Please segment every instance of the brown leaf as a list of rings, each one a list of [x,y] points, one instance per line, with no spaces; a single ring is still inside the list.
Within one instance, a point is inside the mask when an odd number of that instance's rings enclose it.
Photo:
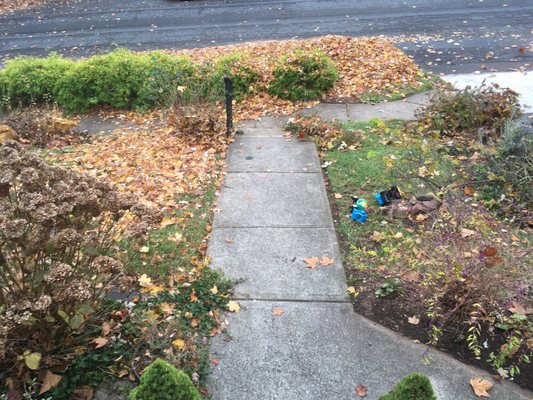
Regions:
[[[320,263],[322,266],[326,266],[334,264],[334,260],[326,256],[323,256],[321,260],[320,259]]]
[[[488,391],[492,388],[493,384],[489,381],[479,378],[474,378],[476,379],[471,379],[469,383],[473,389],[475,394],[479,397],[490,397]]]
[[[71,400],[91,400],[93,397],[94,393],[94,389],[87,385],[85,385],[75,391],[73,396],[72,396]]]
[[[280,316],[285,313],[284,312],[282,309],[278,308],[277,308],[273,310],[273,314],[277,316]]]
[[[357,384],[355,390],[355,391],[358,396],[362,398],[366,396],[368,391],[367,387],[366,387],[361,384]]]
[[[104,322],[102,325],[102,336],[106,336],[110,333],[112,328],[110,323],[108,322]]]
[[[471,186],[465,186],[464,189],[464,193],[469,196],[474,196],[475,192],[474,188]]]
[[[57,386],[61,380],[63,376],[55,374],[48,370],[46,370],[45,376],[43,380],[41,388],[39,393],[42,394]]]
[[[486,247],[482,252],[482,255],[486,257],[492,257],[496,255],[497,253],[497,249],[489,246],[490,247]]]
[[[312,257],[314,258],[305,258],[304,261],[307,265],[307,268],[314,269],[316,268],[319,261],[320,260],[316,257]]]

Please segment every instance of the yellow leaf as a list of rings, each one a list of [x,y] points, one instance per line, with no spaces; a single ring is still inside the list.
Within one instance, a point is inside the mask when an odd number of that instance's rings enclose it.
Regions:
[[[148,253],[149,251],[149,247],[147,246],[142,246],[139,251],[139,252],[144,253]]]
[[[183,349],[185,345],[185,341],[181,339],[174,339],[176,340],[172,341],[172,345],[181,350]]]
[[[235,301],[229,301],[228,303],[228,307],[229,311],[234,312],[236,312],[235,313],[240,311],[240,304]]]
[[[26,366],[32,370],[38,370],[41,359],[41,353],[35,352],[31,353],[27,350],[23,355],[23,356]]]
[[[343,197],[342,194],[338,193],[335,193],[334,196],[336,199],[341,199]]]
[[[212,286],[214,287],[210,289],[210,291],[212,294],[216,294],[218,293],[218,289],[216,285],[214,286]]]
[[[166,315],[172,314],[173,311],[175,307],[167,302],[162,302],[159,306],[162,312]]]
[[[146,274],[142,274],[141,277],[139,277],[138,281],[140,286],[143,287],[149,287],[151,284],[151,278],[149,278]]]
[[[148,310],[146,313],[147,320],[152,323],[157,321],[160,315],[153,310]]]

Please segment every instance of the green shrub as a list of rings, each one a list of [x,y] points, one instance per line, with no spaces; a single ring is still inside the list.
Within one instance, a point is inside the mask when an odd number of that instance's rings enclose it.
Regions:
[[[468,87],[460,91],[443,92],[433,98],[429,106],[417,115],[422,132],[436,132],[442,137],[465,136],[478,136],[484,141],[499,137],[503,128],[508,121],[520,114],[518,94],[509,89],[500,89],[496,84],[488,86],[484,83],[478,87],[472,88]]]
[[[203,97],[206,98],[214,97],[219,100],[224,94],[224,77],[229,77],[233,85],[233,95],[236,100],[241,100],[247,95],[255,92],[253,85],[259,81],[261,75],[251,66],[246,64],[245,57],[242,53],[235,53],[230,55],[219,58],[213,63],[205,65],[203,74],[206,81],[204,86]]]
[[[183,372],[178,370],[159,358],[151,364],[143,373],[139,386],[132,391],[129,396],[129,400],[201,400],[200,394],[188,376]]]
[[[414,373],[405,377],[396,385],[394,389],[384,396],[380,397],[380,400],[437,400],[429,380],[426,376]]]
[[[320,51],[310,52],[305,52],[298,50],[281,58],[280,64],[273,71],[273,78],[268,89],[270,94],[293,101],[318,100],[326,91],[330,89],[339,78],[335,65],[325,54]]]
[[[496,142],[496,151],[486,150],[486,162],[474,163],[474,179],[482,197],[487,205],[511,217],[516,217],[520,220],[525,222],[532,218],[533,194],[533,128],[528,128],[517,123],[509,123],[504,127],[502,137]]]
[[[175,94],[176,88],[185,83],[188,77],[194,73],[195,68],[193,62],[184,57],[175,58],[160,52],[154,52],[147,54],[137,54],[124,50],[117,50],[105,55],[95,56],[83,61],[77,62],[58,83],[57,90],[57,103],[69,111],[84,111],[93,106],[109,106],[119,109],[146,109],[169,104]]]
[[[6,61],[5,66],[0,72],[0,99],[4,101],[4,106],[9,105],[13,106],[22,105],[52,100],[55,92],[55,88],[58,81],[74,65],[73,61],[62,57],[56,54],[53,54],[47,58],[25,57],[22,56]]]

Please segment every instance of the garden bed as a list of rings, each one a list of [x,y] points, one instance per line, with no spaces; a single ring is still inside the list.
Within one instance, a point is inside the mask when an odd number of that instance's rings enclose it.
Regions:
[[[429,343],[463,361],[490,371],[500,378],[509,376],[513,367],[518,367],[513,379],[524,388],[532,389],[533,367],[527,360],[531,355],[533,344],[531,340],[533,304],[531,285],[533,274],[531,255],[531,228],[489,210],[481,191],[472,187],[471,165],[483,163],[485,151],[473,142],[448,141],[435,138],[423,138],[414,123],[369,121],[344,125],[336,140],[329,139],[330,146],[323,146],[321,155],[326,166],[330,201],[342,249],[349,288],[356,311],[379,323],[422,343]],[[397,183],[406,199],[422,195],[433,197],[443,203],[440,207],[426,213],[412,213],[379,207],[374,198],[375,193],[388,188]],[[368,221],[363,224],[350,220],[351,195],[367,199],[369,203]]]

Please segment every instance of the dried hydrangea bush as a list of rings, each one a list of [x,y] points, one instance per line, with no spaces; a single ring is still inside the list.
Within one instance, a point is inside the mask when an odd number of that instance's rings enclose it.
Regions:
[[[78,346],[86,342],[92,328],[97,325],[98,318],[104,311],[102,305],[106,293],[128,283],[122,260],[113,257],[116,240],[134,225],[135,234],[142,234],[158,216],[157,212],[135,204],[132,198],[118,192],[109,184],[90,176],[47,164],[35,155],[28,152],[15,142],[9,141],[0,147],[0,369],[13,379],[22,379],[32,370],[48,368],[64,362]]]

